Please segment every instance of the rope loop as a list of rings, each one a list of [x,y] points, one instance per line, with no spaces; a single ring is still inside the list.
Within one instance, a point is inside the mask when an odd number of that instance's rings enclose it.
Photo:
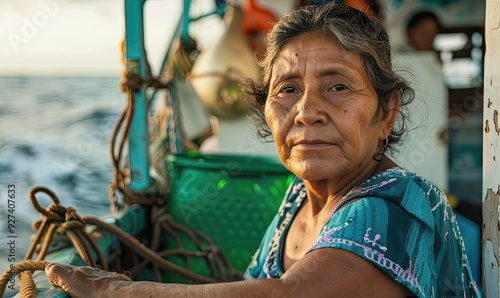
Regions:
[[[49,189],[45,187],[41,186],[34,186],[29,192],[29,197],[32,204],[36,211],[44,218],[46,218],[53,222],[62,224],[68,222],[72,221],[76,221],[83,222],[82,217],[76,212],[75,208],[71,207],[66,207],[60,204],[60,201],[56,194]],[[36,197],[36,193],[40,193],[38,192],[43,192],[51,198],[52,202],[49,206],[45,209],[41,206]]]
[[[59,212],[63,210],[58,207],[60,205],[60,201],[56,194],[46,187],[42,186],[35,186],[30,189],[29,194],[29,198],[31,203],[35,209],[42,217],[49,218],[55,221],[61,221],[64,217],[60,218],[62,214]],[[46,209],[43,209],[36,197],[37,192],[42,192],[49,196],[52,202]]]

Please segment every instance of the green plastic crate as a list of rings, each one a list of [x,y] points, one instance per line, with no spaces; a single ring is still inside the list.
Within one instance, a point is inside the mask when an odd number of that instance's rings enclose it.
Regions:
[[[229,260],[234,269],[243,272],[250,262],[252,257],[259,245],[265,231],[275,215],[293,176],[279,161],[272,158],[236,155],[206,155],[192,154],[191,156],[183,155],[168,155],[166,160],[171,180],[170,192],[168,196],[168,212],[175,221],[191,229],[200,231],[209,236]],[[210,273],[206,264],[202,259],[189,259],[189,269],[194,272],[206,276]],[[180,236],[182,247],[195,252],[196,246],[182,233]],[[168,282],[186,282],[182,278],[166,271],[163,275],[164,280]],[[164,242],[168,249],[178,248],[177,244],[171,237],[167,237]],[[184,267],[182,260],[177,257],[168,257],[168,259]]]

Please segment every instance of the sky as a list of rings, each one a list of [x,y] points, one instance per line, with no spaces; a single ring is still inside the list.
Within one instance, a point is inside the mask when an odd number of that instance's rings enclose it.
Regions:
[[[39,75],[72,74],[107,75],[120,75],[121,67],[119,46],[124,35],[123,0],[1,0],[0,5],[0,75]],[[147,29],[146,40],[151,63],[159,63],[179,18],[182,1],[168,0],[156,1],[149,1],[145,6],[146,24]]]
[[[78,75],[119,75],[122,70],[119,47],[124,35],[124,0],[0,0],[0,76],[29,75],[59,75],[63,74]],[[146,44],[150,64],[158,69],[181,14],[183,0],[147,0],[145,7]],[[190,35],[197,40],[199,47],[211,46],[223,33],[224,23],[219,17],[213,16],[190,24]],[[196,0],[190,9],[193,17],[213,10],[215,0]],[[259,3],[279,13],[287,10],[292,2],[288,0],[259,0]],[[234,0],[238,3],[244,0]]]
[[[122,69],[119,46],[124,34],[124,16],[123,0],[0,0],[0,76],[35,75],[120,75]],[[158,68],[181,13],[182,0],[148,0],[145,6],[145,36],[149,59],[154,71]],[[193,23],[190,27],[191,35],[197,40],[199,45],[206,46],[222,35],[223,21],[214,18]],[[192,8],[193,15],[198,15],[202,12],[211,11],[214,0],[198,0]],[[285,7],[289,0],[259,0],[258,3],[276,11]],[[482,5],[469,6],[454,10],[456,15],[462,18],[476,8],[478,17],[484,14]],[[410,5],[419,1],[409,1]]]

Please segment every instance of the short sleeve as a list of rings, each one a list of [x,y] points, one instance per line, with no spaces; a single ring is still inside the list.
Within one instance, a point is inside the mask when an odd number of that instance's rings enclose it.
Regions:
[[[419,297],[429,297],[430,289],[426,289],[424,285],[432,285],[435,279],[431,273],[435,272],[434,263],[433,232],[431,228],[408,212],[396,202],[376,197],[363,197],[355,200],[336,211],[325,224],[310,251],[323,248],[339,248],[355,254],[373,264],[398,282],[402,284]]]

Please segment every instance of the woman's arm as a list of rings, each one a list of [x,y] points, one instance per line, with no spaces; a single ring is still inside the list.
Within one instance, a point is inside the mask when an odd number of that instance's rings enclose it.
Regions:
[[[340,249],[326,248],[312,251],[294,264],[280,279],[258,279],[234,282],[197,285],[192,285],[146,282],[135,282],[125,281],[115,274],[87,267],[76,267],[65,265],[49,265],[46,270],[49,280],[54,284],[60,286],[74,298],[105,297],[119,298],[136,297],[236,297],[240,298],[249,297],[374,297],[405,297],[411,294],[405,287],[398,283],[367,261],[349,252]]]

